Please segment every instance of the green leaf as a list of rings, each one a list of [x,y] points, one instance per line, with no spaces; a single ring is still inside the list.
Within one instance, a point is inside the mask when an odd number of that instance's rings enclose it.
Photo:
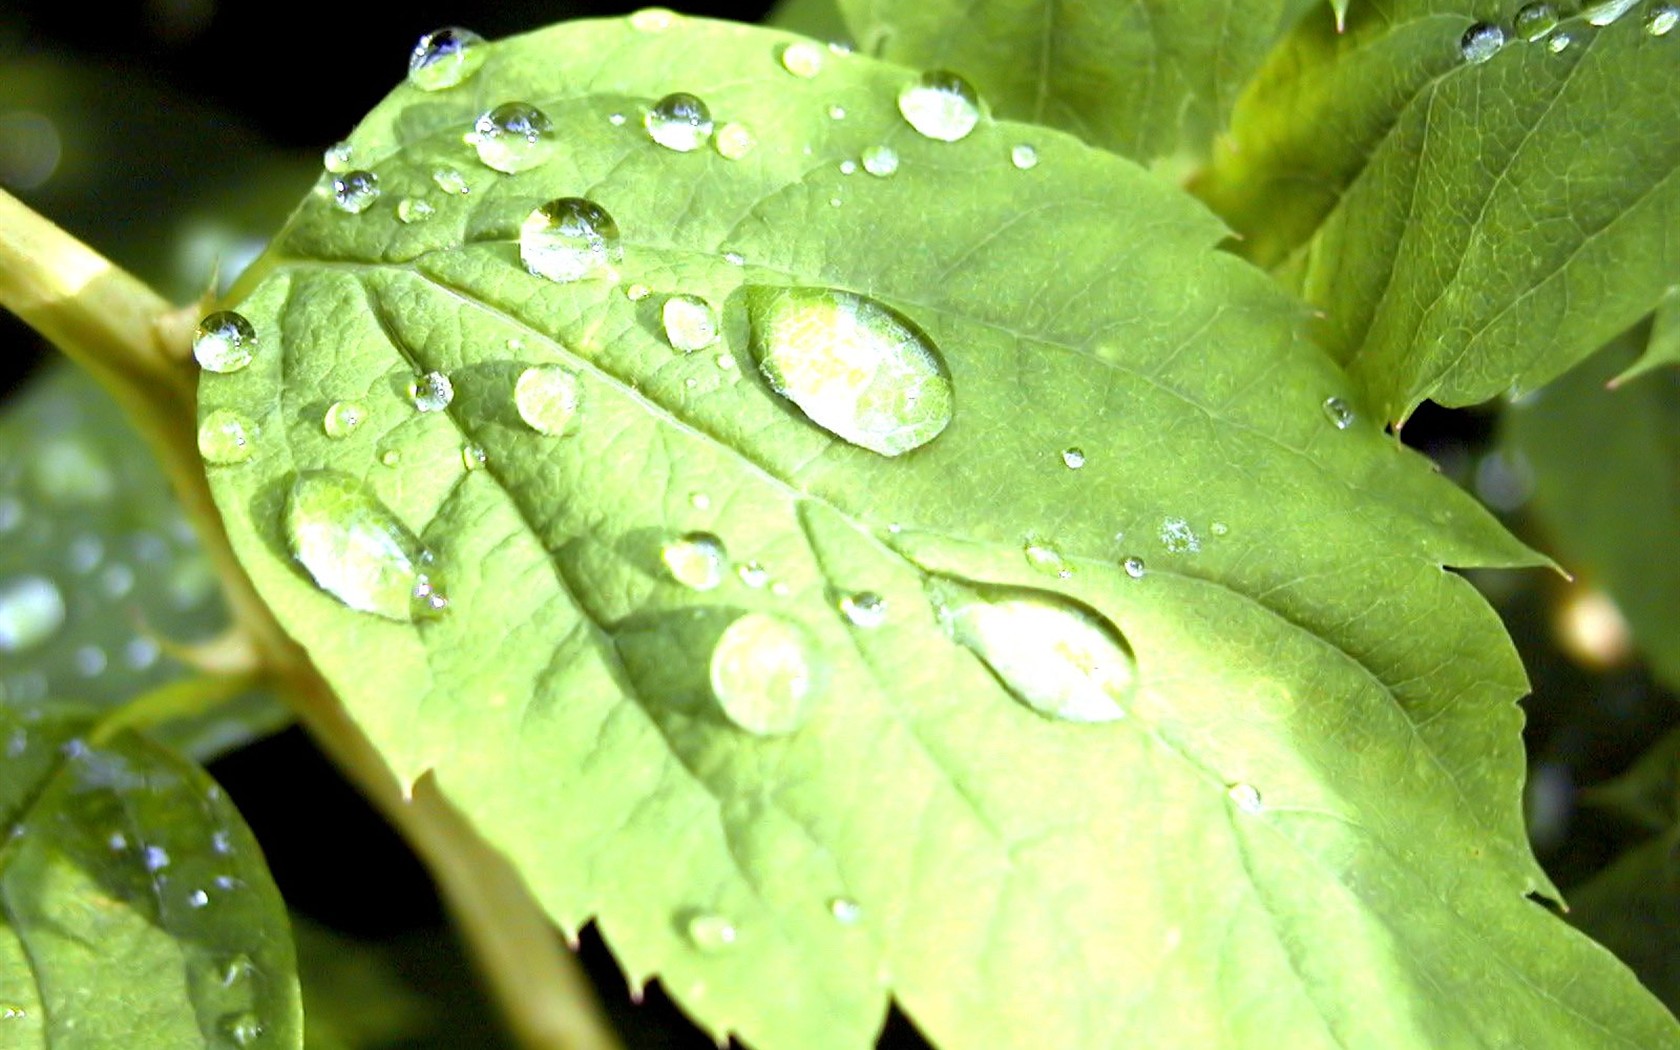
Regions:
[[[850,33],[835,0],[778,0],[764,20],[765,25],[831,41],[846,41],[850,39]]]
[[[1650,333],[1641,356],[1613,381],[1611,385],[1618,385],[1666,365],[1680,363],[1680,286],[1669,288],[1653,315]]]
[[[1226,121],[1239,92],[1284,29],[1316,0],[1144,0],[1124,3],[1054,0],[917,0],[840,0],[840,8],[862,51],[925,69],[949,69],[972,81],[1000,116],[1073,132],[1090,143],[1143,161],[1180,151],[1199,152]]]
[[[283,625],[301,641],[400,778],[426,773],[523,874],[562,926],[594,917],[636,981],[653,974],[706,1026],[763,1047],[867,1046],[891,994],[944,1046],[1229,1045],[1680,1045],[1680,1031],[1616,963],[1522,895],[1553,892],[1528,851],[1520,819],[1519,666],[1490,609],[1447,565],[1527,565],[1534,556],[1359,409],[1340,374],[1300,332],[1301,313],[1259,272],[1215,248],[1224,231],[1190,199],[1134,165],[1056,132],[985,120],[954,144],[923,139],[901,121],[895,96],[916,73],[859,56],[829,56],[811,79],[784,70],[785,33],[646,15],[562,26],[497,44],[474,79],[441,93],[401,86],[351,136],[382,191],[360,214],[341,211],[323,180],[233,304],[256,326],[260,348],[249,368],[201,380],[201,412],[241,416],[251,455],[210,474],[237,550]],[[462,137],[484,108],[513,98],[542,107],[561,145],[545,163],[510,176],[485,168]],[[640,127],[644,109],[672,90],[692,91],[758,143],[740,159],[658,147]],[[581,253],[536,260],[585,277],[565,284],[526,273],[517,240],[531,215],[549,252],[568,228]],[[706,315],[681,293],[717,308],[719,341],[687,355],[671,349],[663,319],[691,346]],[[890,178],[845,169],[883,143],[900,161]],[[328,437],[329,407],[352,402],[366,422]],[[1031,134],[1039,163],[1020,171],[1009,148]]]
[[[285,911],[254,839],[225,795],[201,769],[157,744],[127,733],[95,747],[80,737],[87,726],[59,710],[35,719],[0,708],[0,732],[5,733],[8,774],[0,783],[0,813],[12,834],[0,856],[0,1010],[7,1047],[248,1046],[301,1047],[302,1027],[292,947]]]
[[[1606,385],[1626,368],[1646,340],[1645,325],[1623,334],[1605,350],[1544,389],[1517,402],[1506,415],[1507,440],[1531,463],[1535,478],[1534,508],[1556,543],[1565,569],[1583,574],[1607,590],[1627,620],[1651,667],[1669,683],[1680,683],[1680,459],[1680,373],[1665,369],[1609,390]]]
[[[1548,381],[1648,312],[1680,272],[1673,249],[1680,210],[1680,138],[1662,133],[1680,99],[1680,35],[1654,36],[1645,29],[1643,7],[1600,29],[1581,16],[1568,19],[1545,40],[1529,43],[1505,25],[1508,43],[1486,63],[1465,62],[1459,42],[1478,16],[1492,17],[1492,9],[1455,0],[1404,0],[1355,8],[1344,35],[1308,21],[1274,57],[1236,108],[1231,143],[1199,184],[1200,193],[1245,236],[1250,257],[1272,266],[1305,242],[1301,284],[1307,298],[1327,313],[1320,339],[1363,385],[1385,419],[1402,420],[1425,398],[1458,406]],[[1566,34],[1572,43],[1559,54],[1550,45]]]

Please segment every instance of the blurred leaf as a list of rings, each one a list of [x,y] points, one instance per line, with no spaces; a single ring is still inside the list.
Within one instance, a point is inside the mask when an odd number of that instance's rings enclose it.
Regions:
[[[1680,1009],[1680,853],[1680,828],[1672,828],[1623,854],[1595,878],[1572,893],[1571,922],[1611,950],[1637,974],[1645,986],[1672,1009]]]
[[[1648,749],[1628,771],[1610,782],[1588,789],[1583,795],[1583,801],[1616,814],[1653,832],[1663,832],[1680,822],[1680,729],[1670,733]]]
[[[437,1022],[439,1009],[404,980],[396,970],[397,960],[390,952],[374,944],[356,941],[294,916],[292,922],[296,941],[305,1012],[308,1019],[305,1050],[370,1050],[399,1044],[413,1048],[415,1038]],[[465,1045],[457,1018],[450,1016],[455,1045]]]
[[[763,24],[821,40],[832,41],[850,41],[851,34],[841,14],[837,0],[779,0],[764,19]]]
[[[0,796],[11,837],[0,854],[0,991],[7,1047],[105,1047],[253,1046],[301,1047],[302,1027],[292,946],[285,911],[254,839],[227,798],[202,770],[145,738],[124,734],[105,745],[90,746],[78,736],[87,726],[59,709],[39,718],[0,709],[9,772]]]
[[[1669,289],[1653,315],[1649,337],[1640,357],[1612,382],[1619,385],[1665,365],[1680,363],[1680,285]]]

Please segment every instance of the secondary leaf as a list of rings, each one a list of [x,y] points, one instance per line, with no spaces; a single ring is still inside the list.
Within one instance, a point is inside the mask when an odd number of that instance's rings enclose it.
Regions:
[[[645,12],[624,21],[578,23],[496,44],[475,76],[449,91],[396,90],[351,136],[371,177],[324,179],[233,303],[256,327],[254,362],[200,383],[204,420],[237,425],[245,451],[210,476],[236,546],[260,588],[401,778],[426,772],[520,869],[557,921],[572,928],[593,914],[635,978],[655,973],[714,1033],[733,1029],[757,1046],[858,1047],[877,1030],[889,991],[944,1046],[1083,1046],[1123,1040],[1194,1045],[1625,1045],[1674,1043],[1675,1026],[1610,958],[1522,896],[1549,891],[1519,821],[1518,666],[1489,608],[1443,564],[1526,564],[1532,555],[1364,414],[1267,277],[1214,248],[1224,231],[1190,199],[1131,164],[1055,132],[984,120],[956,143],[919,137],[895,101],[915,72],[772,33]],[[679,90],[704,99],[717,136],[659,125],[670,150],[641,127],[654,101]],[[1030,133],[1038,162],[1022,170],[1009,154]]]
[[[1245,235],[1251,257],[1271,265],[1312,236],[1300,277],[1306,297],[1328,314],[1320,338],[1365,387],[1385,418],[1401,421],[1425,397],[1453,406],[1481,401],[1514,387],[1533,387],[1561,372],[1647,313],[1680,272],[1672,246],[1680,229],[1680,137],[1663,133],[1680,99],[1680,34],[1649,32],[1644,5],[1616,4],[1628,14],[1600,28],[1584,13],[1531,42],[1518,36],[1507,11],[1451,0],[1400,0],[1356,6],[1344,34],[1304,22],[1237,107],[1231,144],[1205,177],[1200,192]],[[1467,60],[1462,42],[1479,15],[1500,24],[1505,46],[1480,63]]]
[[[1639,358],[1613,381],[1617,385],[1664,366],[1680,363],[1680,286],[1669,288],[1653,314],[1649,337]]]
[[[95,747],[80,738],[87,725],[63,712],[32,719],[0,708],[0,732],[5,735],[8,773],[0,782],[0,816],[12,832],[0,856],[0,998],[7,1047],[254,1046],[301,1047],[302,1032],[295,966],[286,915],[254,839],[229,801],[202,770],[155,743],[127,734]]]

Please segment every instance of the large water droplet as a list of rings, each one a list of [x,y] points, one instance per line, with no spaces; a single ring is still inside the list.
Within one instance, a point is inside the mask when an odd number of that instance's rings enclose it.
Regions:
[[[892,147],[884,145],[873,145],[863,150],[861,158],[864,170],[874,176],[884,178],[893,175],[899,168],[899,156]]]
[[[824,52],[815,44],[803,41],[795,41],[787,45],[781,50],[779,58],[781,66],[791,74],[802,79],[812,79],[822,71],[825,60]]]
[[[351,214],[359,214],[367,210],[377,199],[380,193],[377,175],[369,171],[353,170],[335,176],[333,182],[334,203],[338,209]]]
[[[307,570],[318,586],[350,608],[399,621],[410,621],[436,615],[446,604],[429,569],[433,557],[414,533],[359,480],[335,471],[317,470],[300,473],[290,490],[284,513],[284,528],[292,556]]]
[[[461,83],[478,70],[488,55],[487,43],[477,33],[458,27],[445,27],[422,36],[411,53],[408,69],[408,81],[425,91],[443,90]]]
[[[567,197],[550,201],[531,212],[521,226],[519,241],[520,256],[529,273],[559,282],[573,282],[594,276],[617,278],[612,263],[622,259],[617,223],[602,207],[584,198]]]
[[[715,310],[701,297],[680,293],[667,299],[662,308],[662,319],[665,335],[673,348],[684,353],[692,353],[712,345],[718,339],[718,318]]]
[[[1022,588],[989,588],[985,594],[937,577],[928,583],[928,592],[941,625],[952,639],[975,653],[1017,700],[1047,717],[1083,723],[1107,722],[1125,717],[1124,702],[1136,686],[1136,663],[1128,643],[1114,625],[1090,608],[1054,594]]]
[[[251,426],[243,416],[229,410],[219,409],[208,413],[202,421],[197,433],[197,444],[202,457],[208,463],[216,465],[232,465],[242,463],[250,459],[254,451],[254,437]]]
[[[708,953],[722,951],[735,944],[738,938],[738,932],[732,922],[721,916],[708,913],[692,915],[685,923],[685,931],[690,941],[697,949]]]
[[[558,365],[540,365],[525,369],[516,380],[514,393],[515,407],[521,419],[539,433],[554,436],[564,433],[578,409],[581,399],[581,388],[576,374]]]
[[[1640,0],[1606,0],[1604,2],[1589,6],[1582,13],[1591,25],[1600,27],[1610,25],[1617,21],[1640,2]]]
[[[483,113],[477,120],[466,140],[474,147],[482,163],[495,170],[510,174],[521,172],[540,166],[550,159],[557,147],[551,120],[539,109],[524,102],[507,102]]]
[[[757,735],[776,735],[794,732],[807,721],[814,698],[813,678],[807,642],[801,629],[777,617],[756,612],[746,614],[733,621],[716,642],[710,661],[710,681],[713,693],[726,716],[740,728]]]
[[[1557,10],[1551,3],[1543,2],[1527,3],[1519,9],[1514,16],[1513,27],[1515,34],[1525,40],[1532,42],[1540,40],[1556,28],[1559,21]]]
[[[848,623],[859,628],[868,629],[877,628],[885,623],[888,615],[888,606],[884,597],[874,591],[862,591],[842,596],[838,603],[839,610]]]
[[[1468,62],[1476,64],[1488,61],[1505,45],[1505,31],[1496,24],[1479,22],[1469,27],[1461,37],[1460,48],[1463,58]]]
[[[737,123],[726,123],[717,130],[714,139],[714,147],[719,154],[727,159],[738,160],[750,153],[757,143],[757,139],[747,126]]]
[[[674,580],[692,589],[702,591],[714,589],[722,582],[727,562],[727,553],[723,541],[715,535],[707,532],[690,532],[662,545],[661,559]]]
[[[356,431],[365,422],[367,415],[366,409],[359,403],[352,401],[338,401],[330,405],[323,416],[323,429],[327,436],[334,439],[347,437]]]
[[[923,136],[940,141],[955,142],[967,136],[977,124],[981,115],[980,100],[974,88],[962,77],[946,71],[929,71],[901,89],[897,102],[900,112],[907,122]]]
[[[454,396],[453,383],[445,373],[433,371],[410,381],[408,392],[411,401],[418,412],[429,413],[443,411],[452,403]]]
[[[59,588],[48,578],[35,575],[12,577],[0,584],[0,652],[15,653],[39,646],[55,634],[66,618],[66,606]]]
[[[197,326],[193,341],[193,353],[200,366],[206,370],[217,373],[231,373],[244,368],[252,361],[257,342],[256,330],[245,317],[234,311],[217,311],[206,316]]]
[[[704,146],[712,137],[714,124],[709,109],[701,99],[691,94],[678,92],[663,97],[650,108],[644,118],[644,126],[655,143],[678,152],[689,152]]]
[[[752,286],[747,291],[752,353],[773,390],[793,403],[816,424],[852,444],[886,456],[896,456],[927,444],[940,434],[953,418],[953,390],[948,370],[934,343],[909,320],[882,303],[854,293],[825,288]]]
[[[1667,36],[1680,22],[1680,6],[1673,3],[1661,3],[1652,7],[1647,15],[1645,26],[1647,33],[1655,37]]]

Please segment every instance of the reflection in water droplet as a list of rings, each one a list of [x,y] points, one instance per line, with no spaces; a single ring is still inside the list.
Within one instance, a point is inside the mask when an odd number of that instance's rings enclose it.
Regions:
[[[1179,554],[1200,552],[1200,540],[1187,521],[1181,518],[1165,518],[1160,528],[1159,536],[1163,546],[1169,553]]]
[[[1141,578],[1146,572],[1145,562],[1140,558],[1135,556],[1124,559],[1122,566],[1127,575],[1134,579]]]
[[[197,326],[193,341],[193,353],[201,368],[216,373],[231,373],[244,368],[252,361],[257,342],[257,333],[247,319],[234,311],[219,311],[207,315]]]
[[[713,914],[696,914],[688,919],[685,925],[685,931],[691,943],[700,951],[709,953],[725,950],[737,942],[738,932],[733,924],[724,917]]]
[[[1573,36],[1566,32],[1558,32],[1547,41],[1548,49],[1553,53],[1561,53],[1569,48],[1573,42]]]
[[[678,92],[663,97],[650,108],[644,117],[644,127],[655,143],[677,152],[691,152],[705,145],[711,138],[714,125],[709,109],[701,99],[691,94]]]
[[[715,311],[702,297],[680,293],[667,299],[662,308],[662,319],[665,335],[673,348],[684,353],[692,353],[712,345],[718,337],[718,319]]]
[[[202,457],[208,463],[216,465],[232,465],[242,463],[250,459],[254,451],[253,437],[250,424],[240,415],[228,410],[215,410],[205,416],[197,432],[197,444]]]
[[[828,903],[830,914],[843,925],[854,925],[862,918],[863,910],[861,905],[857,901],[844,897],[834,897]]]
[[[568,197],[552,200],[532,211],[522,223],[519,238],[520,257],[528,272],[557,282],[568,283],[596,276],[615,279],[617,275],[611,264],[623,258],[617,223],[601,206],[584,198]]]
[[[977,655],[1014,697],[1038,713],[1056,719],[1085,723],[1107,722],[1125,717],[1123,704],[1136,686],[1136,663],[1129,646],[1117,628],[1092,609],[1058,595],[1021,588],[990,589],[984,594],[947,580],[935,578],[928,582],[928,592],[941,626],[952,639]]]
[[[425,91],[443,90],[458,85],[476,72],[488,55],[488,47],[482,37],[472,31],[457,27],[447,27],[436,30],[421,37],[411,54],[408,69],[408,81]]]
[[[558,146],[550,119],[539,109],[524,102],[509,102],[497,106],[481,115],[466,138],[475,149],[482,163],[499,172],[514,174],[540,166],[550,159]]]
[[[416,410],[425,413],[442,411],[452,403],[454,396],[454,390],[452,382],[446,374],[438,371],[432,371],[411,381],[408,388],[409,397]]]
[[[864,150],[861,157],[864,170],[872,175],[883,178],[893,175],[899,168],[899,156],[895,150],[885,145],[873,145]]]
[[[852,625],[860,628],[871,629],[878,627],[886,622],[888,611],[887,602],[880,594],[870,591],[863,591],[845,595],[839,600],[838,607],[844,618]]]
[[[425,221],[433,217],[435,209],[429,202],[415,198],[403,198],[397,205],[396,212],[398,219],[405,224],[411,224]]]
[[[1581,12],[1591,25],[1601,27],[1610,25],[1617,21],[1640,2],[1640,0],[1604,0],[1606,1],[1588,7]]]
[[[714,534],[703,532],[690,532],[663,545],[661,549],[661,559],[674,580],[692,589],[702,591],[714,589],[721,583],[727,562],[727,553],[722,540]]]
[[[1504,30],[1496,24],[1479,22],[1469,27],[1461,37],[1460,48],[1463,58],[1468,62],[1476,64],[1488,61],[1504,46],[1506,39]]]
[[[1673,3],[1661,3],[1652,7],[1647,16],[1645,24],[1646,31],[1652,36],[1657,37],[1667,36],[1680,22],[1680,6]]]
[[[717,130],[713,141],[715,150],[726,159],[738,160],[750,153],[757,143],[756,138],[747,126],[737,123],[726,123]]]
[[[1021,170],[1029,170],[1035,167],[1039,161],[1036,149],[1031,144],[1020,144],[1013,147],[1011,151],[1011,161],[1014,167]]]
[[[802,79],[815,78],[821,71],[825,61],[823,51],[813,43],[802,41],[795,41],[785,46],[781,51],[779,58],[782,67],[791,74]]]
[[[223,1036],[236,1047],[243,1048],[255,1045],[263,1034],[264,1028],[255,1014],[247,1010],[225,1016],[219,1024]]]
[[[1255,787],[1246,783],[1238,783],[1230,787],[1227,793],[1229,798],[1242,810],[1249,813],[1258,813],[1262,808],[1262,801],[1260,793]]]
[[[60,589],[48,578],[35,575],[23,575],[0,582],[0,653],[15,653],[36,647],[51,638],[66,620],[66,606]]]
[[[1076,446],[1072,446],[1062,450],[1061,457],[1065,466],[1072,471],[1080,469],[1086,464],[1086,456],[1082,449]]]
[[[1326,399],[1322,404],[1322,409],[1327,418],[1340,430],[1348,429],[1355,421],[1356,415],[1352,408],[1341,398],[1332,396]]]
[[[813,422],[853,445],[887,456],[896,456],[927,444],[940,434],[953,418],[953,391],[948,369],[933,342],[908,319],[881,303],[854,293],[825,288],[748,286],[747,297],[752,353],[772,390],[792,402]]]
[[[1527,3],[1519,9],[1514,16],[1513,27],[1515,34],[1525,40],[1532,42],[1540,40],[1552,31],[1557,26],[1559,19],[1556,8],[1550,3],[1544,2]]]
[[[353,170],[336,175],[333,181],[334,203],[339,210],[352,214],[359,214],[367,210],[377,199],[380,193],[377,175],[367,171]]]
[[[432,180],[443,192],[453,195],[468,195],[470,189],[463,174],[456,169],[444,167],[434,170],[432,174]]]
[[[578,408],[581,400],[581,388],[576,374],[558,365],[540,365],[525,369],[516,380],[514,393],[515,407],[521,419],[539,433],[555,436],[564,434]]]
[[[902,89],[897,100],[900,113],[917,132],[928,138],[946,142],[954,142],[963,139],[975,128],[981,116],[980,101],[977,93],[968,82],[956,74],[944,71],[929,71]]]
[[[347,437],[353,433],[366,421],[367,414],[363,405],[353,401],[337,401],[328,407],[323,418],[323,430],[329,438],[338,439]]]
[[[328,147],[323,154],[323,166],[328,173],[342,173],[350,170],[354,167],[353,154],[353,148],[347,140],[338,142]]]
[[[347,474],[318,470],[301,472],[291,487],[284,513],[284,531],[292,554],[321,588],[348,607],[398,621],[410,621],[434,615],[447,606],[429,569],[433,556],[403,522],[361,482]]]
[[[723,712],[736,726],[756,735],[778,735],[794,732],[807,721],[814,698],[812,669],[807,644],[801,629],[777,617],[756,612],[737,617],[720,636],[711,655],[709,671],[712,690]]]

